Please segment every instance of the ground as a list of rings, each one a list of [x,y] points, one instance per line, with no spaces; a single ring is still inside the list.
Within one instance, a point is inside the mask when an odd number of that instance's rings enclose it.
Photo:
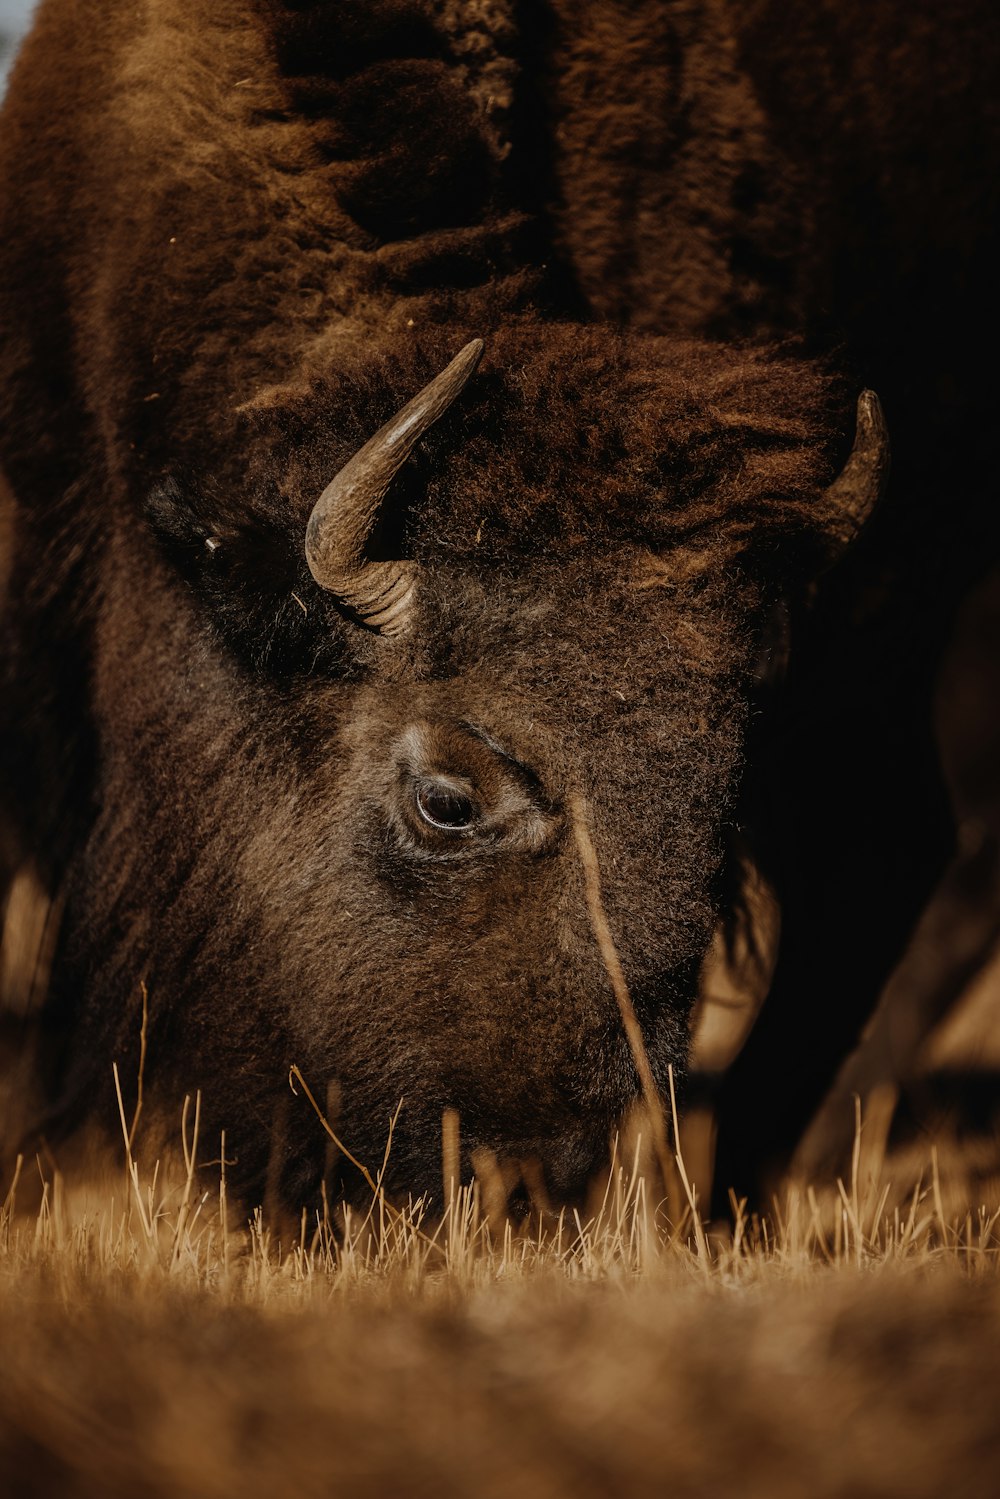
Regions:
[[[996,1209],[954,1214],[933,1155],[925,1178],[899,1206],[862,1150],[852,1179],[830,1194],[789,1187],[768,1220],[736,1218],[735,1232],[696,1233],[690,1211],[672,1227],[652,1211],[656,1183],[624,1169],[609,1185],[591,1220],[489,1226],[479,1192],[460,1194],[442,1225],[375,1199],[368,1221],[267,1225],[259,1212],[249,1223],[229,1204],[217,1169],[193,1163],[172,1182],[136,1159],[85,1189],[36,1164],[29,1175],[47,1178],[40,1203],[18,1210],[35,1185],[24,1175],[0,1225],[0,1491],[11,1496],[193,1496],[481,1496],[714,1495],[736,1486],[744,1496],[920,1496],[996,1494],[999,1453],[1000,1287]]]

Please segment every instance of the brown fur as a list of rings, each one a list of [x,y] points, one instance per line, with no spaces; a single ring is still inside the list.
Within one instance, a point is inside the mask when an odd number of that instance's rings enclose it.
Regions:
[[[683,1057],[696,970],[720,911],[727,822],[736,816],[749,700],[772,604],[799,591],[824,550],[815,505],[845,423],[841,388],[821,369],[777,354],[655,335],[660,314],[615,313],[644,331],[568,321],[591,287],[565,214],[550,244],[544,174],[536,186],[538,104],[513,89],[520,19],[504,4],[187,5],[157,0],[142,8],[47,1],[13,78],[0,161],[3,465],[16,501],[6,696],[20,733],[4,747],[9,818],[67,905],[46,1026],[66,1039],[53,1087],[62,1119],[93,1108],[112,1058],[134,1056],[141,979],[151,991],[150,1076],[164,1095],[201,1085],[213,1123],[231,1128],[244,1189],[257,1191],[275,1138],[290,1200],[317,1188],[323,1139],[303,1106],[282,1121],[288,1066],[298,1063],[317,1090],[338,1083],[344,1138],[374,1165],[394,1106],[405,1097],[390,1179],[400,1189],[435,1183],[440,1110],[458,1108],[466,1147],[543,1156],[555,1191],[571,1194],[591,1170],[637,1082],[590,932],[565,823],[565,794],[581,788],[591,800],[607,906],[659,1078]],[[417,628],[401,648],[359,630],[310,579],[301,550],[305,518],[330,474],[473,333],[488,338],[483,370],[402,475],[380,544],[425,562]],[[469,777],[481,792],[489,838],[440,847],[409,825],[414,731],[436,770]]]
[[[791,8],[768,0],[588,5],[577,0],[551,0],[537,42],[544,106],[555,144],[548,191],[558,242],[593,308],[634,330],[720,336],[796,334],[812,350],[838,349],[883,398],[893,442],[893,477],[886,503],[863,543],[822,589],[807,619],[793,614],[790,688],[775,737],[761,753],[771,768],[765,842],[757,844],[784,905],[782,949],[768,1006],[730,1082],[723,1134],[725,1183],[759,1188],[762,1159],[781,1162],[899,958],[920,910],[951,859],[953,823],[940,777],[932,714],[935,675],[960,602],[998,553],[991,353],[1000,330],[1000,284],[994,271],[1000,234],[1000,25],[995,9],[979,0],[949,6],[832,0]],[[995,769],[973,812],[998,833]]]

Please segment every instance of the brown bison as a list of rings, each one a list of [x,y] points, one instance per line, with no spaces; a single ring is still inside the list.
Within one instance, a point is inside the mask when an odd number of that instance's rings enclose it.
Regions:
[[[376,1163],[401,1099],[388,1177],[393,1190],[435,1189],[443,1108],[460,1113],[463,1151],[541,1159],[551,1192],[568,1197],[586,1183],[639,1082],[585,904],[568,807],[585,798],[612,930],[658,1083],[684,1062],[700,963],[756,860],[784,900],[786,934],[769,1021],[775,1058],[796,1044],[795,1012],[823,1010],[838,983],[852,986],[781,1118],[764,1119],[753,1150],[764,1153],[807,1107],[876,991],[938,870],[947,839],[924,725],[933,641],[967,568],[968,545],[926,608],[924,466],[957,474],[954,451],[902,446],[902,492],[860,564],[814,586],[865,523],[885,477],[886,447],[878,404],[857,392],[818,352],[846,331],[855,365],[885,384],[905,436],[940,409],[965,431],[970,405],[947,314],[911,296],[947,253],[951,283],[975,286],[981,253],[955,204],[954,140],[926,168],[944,196],[918,220],[928,248],[913,249],[906,164],[932,129],[907,80],[953,76],[915,10],[878,6],[780,24],[759,4],[735,25],[725,6],[517,6],[510,0],[44,2],[12,79],[0,137],[0,447],[11,533],[3,644],[5,833],[13,867],[30,866],[62,918],[41,1018],[45,1104],[35,1127],[62,1132],[109,1100],[113,1058],[134,1078],[143,988],[149,996],[146,1086],[165,1101],[198,1087],[251,1195],[277,1153],[283,1195],[297,1203],[316,1191],[324,1165],[319,1125],[287,1092],[291,1065],[336,1106],[338,1131],[357,1157]],[[912,537],[897,557],[915,597],[905,617],[885,607],[892,532],[917,480]],[[902,26],[900,85],[869,114],[885,26]],[[784,709],[772,707],[788,655],[789,623],[801,642]],[[800,332],[807,360],[766,342]],[[734,1111],[753,1138],[737,1078]]]

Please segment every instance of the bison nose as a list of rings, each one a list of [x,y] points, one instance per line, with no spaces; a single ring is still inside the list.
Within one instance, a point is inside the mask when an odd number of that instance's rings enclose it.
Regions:
[[[581,1131],[514,1143],[508,1139],[500,1150],[484,1145],[472,1145],[470,1163],[481,1189],[483,1202],[490,1214],[508,1215],[516,1221],[532,1210],[544,1217],[554,1216],[566,1210],[586,1211],[595,1184],[600,1182],[610,1157],[609,1139]]]
[[[606,1164],[609,1156],[608,1139],[581,1132],[564,1134],[546,1143],[538,1155],[522,1161],[522,1181],[533,1206],[541,1210],[582,1209],[586,1206],[589,1192],[598,1174]]]

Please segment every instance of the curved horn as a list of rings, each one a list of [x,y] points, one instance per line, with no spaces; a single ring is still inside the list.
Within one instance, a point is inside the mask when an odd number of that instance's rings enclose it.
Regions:
[[[401,634],[406,627],[407,604],[415,581],[415,564],[405,561],[374,561],[366,558],[366,547],[387,489],[419,439],[449,408],[478,364],[484,347],[481,339],[470,341],[441,373],[419,392],[352,457],[322,493],[310,516],[306,529],[305,554],[311,573],[320,586],[337,595],[366,626],[387,635]]]
[[[863,390],[858,399],[856,433],[852,450],[840,474],[827,489],[821,501],[824,529],[839,551],[857,537],[884,492],[889,470],[890,451],[887,427],[881,405],[875,391]]]

